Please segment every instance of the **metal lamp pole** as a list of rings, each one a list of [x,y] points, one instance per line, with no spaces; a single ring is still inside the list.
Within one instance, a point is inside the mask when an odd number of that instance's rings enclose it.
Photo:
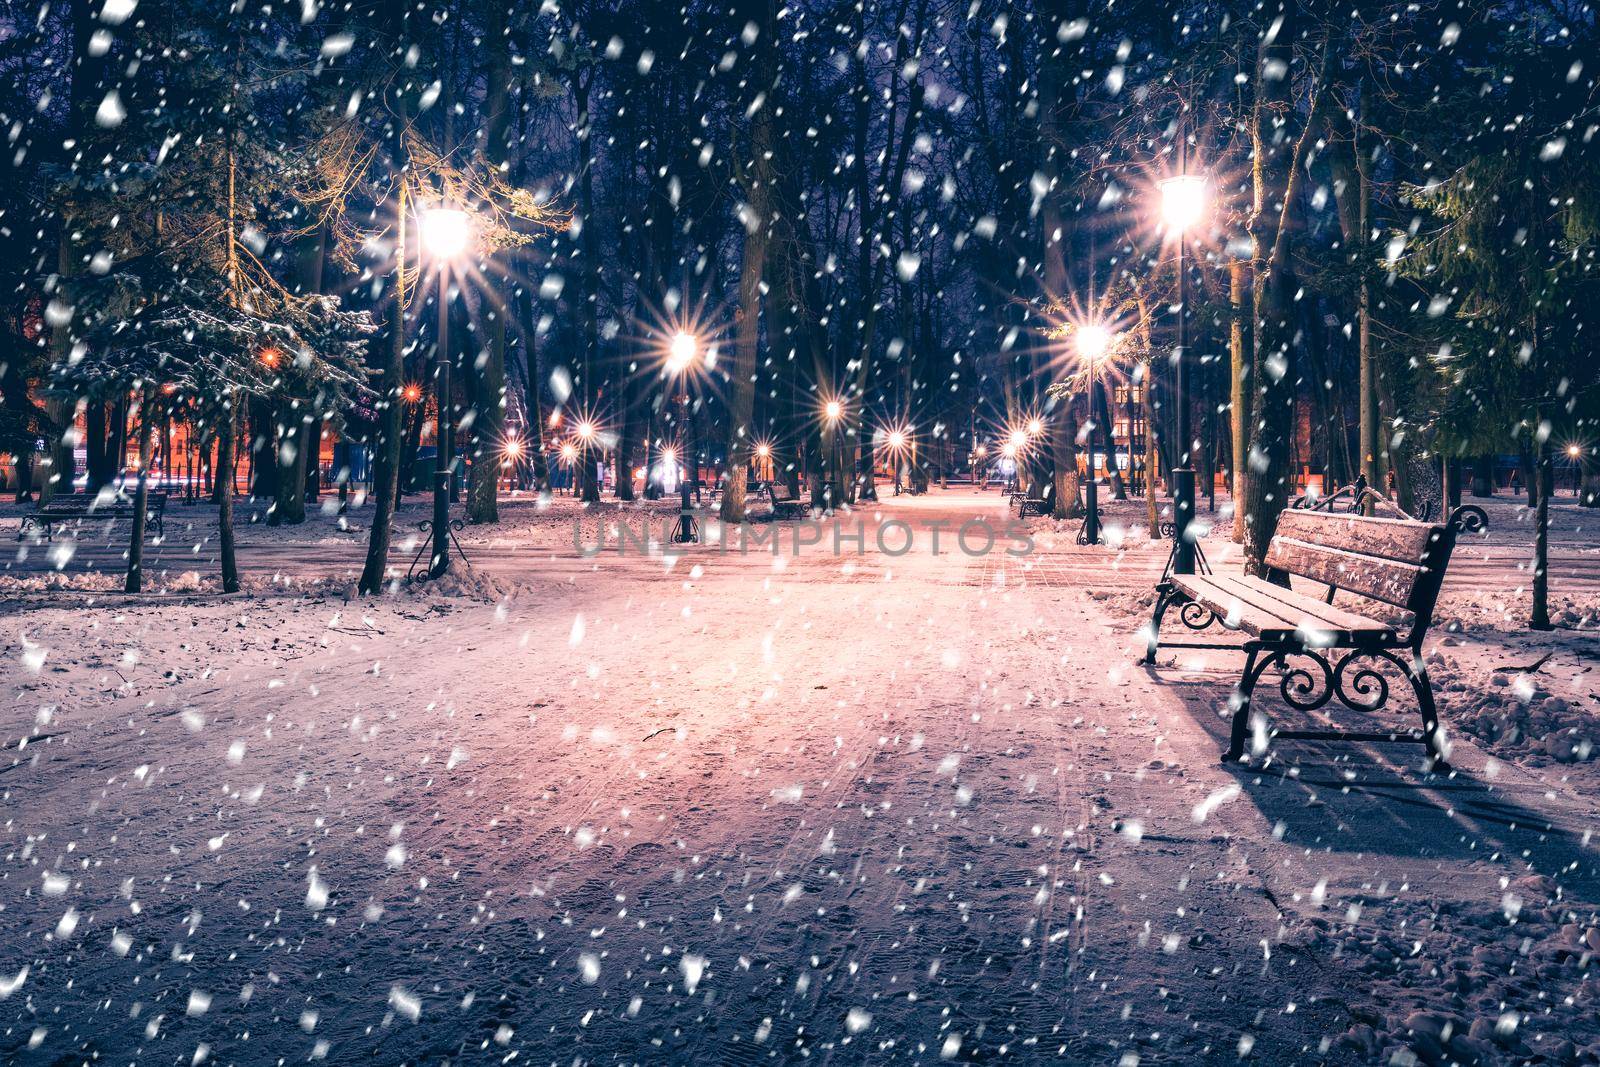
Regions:
[[[688,472],[688,467],[691,462],[697,462],[696,458],[690,455],[688,428],[691,401],[685,384],[685,391],[682,397],[684,419],[679,458],[684,468],[680,474],[680,518],[678,530],[673,540],[677,543],[692,543],[695,539],[693,525],[690,478]]]
[[[429,571],[430,578],[439,578],[449,571],[449,517],[451,466],[448,425],[450,420],[451,364],[449,353],[449,274],[441,264],[438,270],[438,316],[435,373],[437,405],[435,482],[434,486],[432,528],[434,546]]]
[[[1173,572],[1183,574],[1194,574],[1196,558],[1195,546],[1187,534],[1195,511],[1195,474],[1191,460],[1193,443],[1189,409],[1189,371],[1186,344],[1186,322],[1188,309],[1187,234],[1189,227],[1198,221],[1203,207],[1204,179],[1181,173],[1162,182],[1163,206],[1168,224],[1177,229],[1177,312],[1175,360],[1175,401],[1177,408],[1176,428],[1178,440],[1172,473],[1175,503]]]
[[[1091,433],[1088,440],[1088,475],[1086,489],[1087,514],[1085,519],[1084,536],[1087,545],[1096,545],[1100,543],[1100,522],[1098,500],[1098,487],[1094,464],[1095,436]],[[1097,359],[1090,362],[1088,386],[1091,425],[1097,415],[1095,400],[1099,377],[1099,364]]]
[[[1186,265],[1186,229],[1179,232],[1177,265],[1178,273],[1178,310],[1175,380],[1175,400],[1177,407],[1178,465],[1173,471],[1175,498],[1175,528],[1176,550],[1174,558],[1174,573],[1193,574],[1195,569],[1195,550],[1187,532],[1195,510],[1195,473],[1191,461],[1192,437],[1189,408],[1189,372],[1186,348],[1186,324],[1188,297]]]

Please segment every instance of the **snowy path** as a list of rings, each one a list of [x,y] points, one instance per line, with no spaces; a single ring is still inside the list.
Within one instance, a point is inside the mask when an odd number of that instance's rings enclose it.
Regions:
[[[18,609],[15,622],[43,663],[9,663],[0,896],[0,1056],[11,1061],[33,1039],[41,1056],[188,1064],[200,1044],[219,1062],[500,1060],[514,1049],[528,1062],[869,1060],[1006,1059],[1156,1063],[1374,1059],[1391,1043],[1515,1058],[1597,1041],[1580,942],[1600,895],[1587,835],[1594,806],[1564,787],[1458,746],[1459,777],[1431,779],[1371,748],[1299,749],[1300,765],[1241,772],[1217,764],[1229,669],[1145,671],[1131,656],[1129,626],[1074,590],[1149,580],[1145,569],[1089,571],[1059,554],[1027,560],[913,552],[902,557],[692,553],[671,566],[643,557],[556,558],[508,548],[477,553],[536,581],[508,605],[403,598],[363,607],[330,599]],[[955,495],[886,504],[885,513],[918,525],[999,507]],[[1532,1017],[1497,1037],[1508,1011]]]

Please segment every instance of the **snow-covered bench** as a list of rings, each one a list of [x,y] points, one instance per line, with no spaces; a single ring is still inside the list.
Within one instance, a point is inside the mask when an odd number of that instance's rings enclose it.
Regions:
[[[1254,727],[1260,748],[1268,735],[1263,717],[1251,715],[1251,694],[1263,671],[1276,663],[1281,675],[1279,690],[1288,704],[1303,711],[1314,711],[1335,698],[1353,711],[1373,712],[1387,705],[1390,684],[1377,669],[1383,660],[1396,667],[1411,685],[1420,707],[1422,730],[1367,731],[1273,731],[1279,739],[1326,739],[1424,743],[1439,770],[1444,768],[1434,701],[1422,657],[1422,645],[1463,518],[1459,510],[1444,524],[1294,509],[1282,512],[1265,561],[1280,582],[1245,575],[1165,574],[1158,588],[1145,661],[1154,664],[1161,621],[1168,608],[1178,607],[1180,621],[1191,630],[1203,630],[1215,623],[1248,636],[1243,645],[1176,642],[1170,647],[1242,650],[1247,658],[1234,695],[1230,741],[1224,760],[1242,759],[1248,732]],[[1289,575],[1327,586],[1323,599],[1287,587]],[[1352,594],[1347,607],[1332,603],[1338,590]],[[1288,657],[1302,657],[1310,665],[1289,667]],[[1325,652],[1330,649],[1345,652],[1334,664]]]
[[[76,494],[55,498],[22,517],[16,540],[22,540],[30,529],[42,533],[46,541],[52,541],[56,529],[86,519],[132,520],[136,506],[131,498],[115,497],[102,503],[97,497],[86,494]],[[166,493],[148,493],[146,509],[148,528],[158,537],[164,537],[164,512],[167,500]]]
[[[786,518],[803,518],[809,511],[808,505],[800,496],[791,494],[785,484],[783,495],[779,494],[777,482],[767,482],[766,489],[773,518],[779,520]]]
[[[1037,515],[1047,515],[1051,509],[1050,500],[1040,497],[1033,497],[1024,492],[1013,492],[1009,498],[1009,506],[1017,509],[1018,519],[1025,518],[1031,512]]]

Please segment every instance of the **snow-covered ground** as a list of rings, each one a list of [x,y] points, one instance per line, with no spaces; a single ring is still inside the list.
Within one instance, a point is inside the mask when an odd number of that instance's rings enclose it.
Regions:
[[[1202,652],[1144,669],[1134,652],[1166,546],[1148,540],[1140,501],[1107,505],[1116,547],[1078,548],[1073,524],[1030,519],[1035,553],[967,555],[951,542],[963,521],[1006,522],[998,495],[939,490],[848,516],[844,543],[741,552],[705,545],[678,555],[574,550],[572,501],[508,503],[501,525],[463,531],[471,572],[367,601],[351,598],[370,508],[285,529],[240,523],[245,595],[216,595],[212,509],[173,505],[144,596],[120,595],[121,529],[86,528],[70,553],[23,544],[1,579],[9,701],[0,720],[0,1055],[8,1062],[272,1063],[320,1056],[332,1062],[661,1062],[1036,1060],[1079,1062],[1593,1062],[1600,1058],[1600,1008],[1586,976],[1600,943],[1594,847],[1595,631],[1600,610],[1600,515],[1558,505],[1552,583],[1564,630],[1524,633],[1529,527],[1511,501],[1492,501],[1490,533],[1459,548],[1428,652],[1455,747],[1453,777],[1424,775],[1414,747],[1284,743],[1265,766],[1226,769],[1217,760],[1237,657]],[[665,503],[604,509],[609,523],[671,520]],[[880,551],[877,534],[892,520],[912,531],[910,552]],[[1238,566],[1221,529],[1204,542],[1213,567]],[[411,531],[426,505],[413,502],[396,522]],[[1383,714],[1411,721],[1406,697]]]

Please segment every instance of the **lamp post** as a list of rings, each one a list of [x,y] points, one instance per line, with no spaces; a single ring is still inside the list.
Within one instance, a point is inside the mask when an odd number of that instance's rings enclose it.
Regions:
[[[885,440],[893,466],[893,495],[899,495],[901,491],[902,457],[907,446],[907,437],[904,430],[896,428],[889,430],[885,436]]]
[[[697,460],[690,448],[687,433],[691,401],[689,394],[688,374],[700,352],[700,340],[693,334],[680,329],[672,337],[667,348],[666,369],[669,376],[682,382],[683,421],[680,436],[686,466],[690,463],[696,464],[695,474],[698,475]],[[680,520],[672,539],[673,543],[689,544],[696,540],[692,511],[690,478],[682,475],[679,479],[680,497]]]
[[[836,399],[829,399],[824,403],[823,414],[827,427],[828,446],[826,450],[826,468],[824,472],[824,502],[825,510],[832,510],[834,502],[834,487],[830,477],[840,474],[837,452],[838,450],[837,427],[844,414],[844,408],[842,402]]]
[[[453,451],[450,428],[451,364],[449,342],[449,305],[450,263],[467,251],[471,241],[471,222],[466,212],[446,207],[434,207],[423,212],[420,221],[422,244],[434,262],[437,279],[437,337],[435,372],[437,407],[435,481],[433,503],[432,530],[434,545],[429,571],[429,577],[439,578],[449,570],[449,509]]]
[[[1175,369],[1175,394],[1178,445],[1174,457],[1176,465],[1172,471],[1175,507],[1173,573],[1192,574],[1195,569],[1195,546],[1187,534],[1195,509],[1195,474],[1191,460],[1192,440],[1189,412],[1189,389],[1185,331],[1187,311],[1186,239],[1188,230],[1199,222],[1205,207],[1206,185],[1204,177],[1181,173],[1160,181],[1163,220],[1177,236],[1178,319],[1176,324]]]
[[[1582,466],[1581,462],[1582,448],[1579,444],[1570,444],[1566,450],[1573,473],[1573,490],[1575,499],[1581,496],[1581,474]]]
[[[1075,335],[1077,349],[1088,375],[1088,390],[1092,424],[1099,410],[1096,404],[1101,366],[1114,340],[1111,333],[1106,327],[1096,324],[1087,324],[1077,328]],[[1087,511],[1084,528],[1085,544],[1094,545],[1100,543],[1100,520],[1098,504],[1098,484],[1094,467],[1094,436],[1091,432],[1089,439],[1088,479],[1086,489]],[[1101,427],[1106,436],[1107,463],[1111,462],[1109,434],[1109,427]]]

